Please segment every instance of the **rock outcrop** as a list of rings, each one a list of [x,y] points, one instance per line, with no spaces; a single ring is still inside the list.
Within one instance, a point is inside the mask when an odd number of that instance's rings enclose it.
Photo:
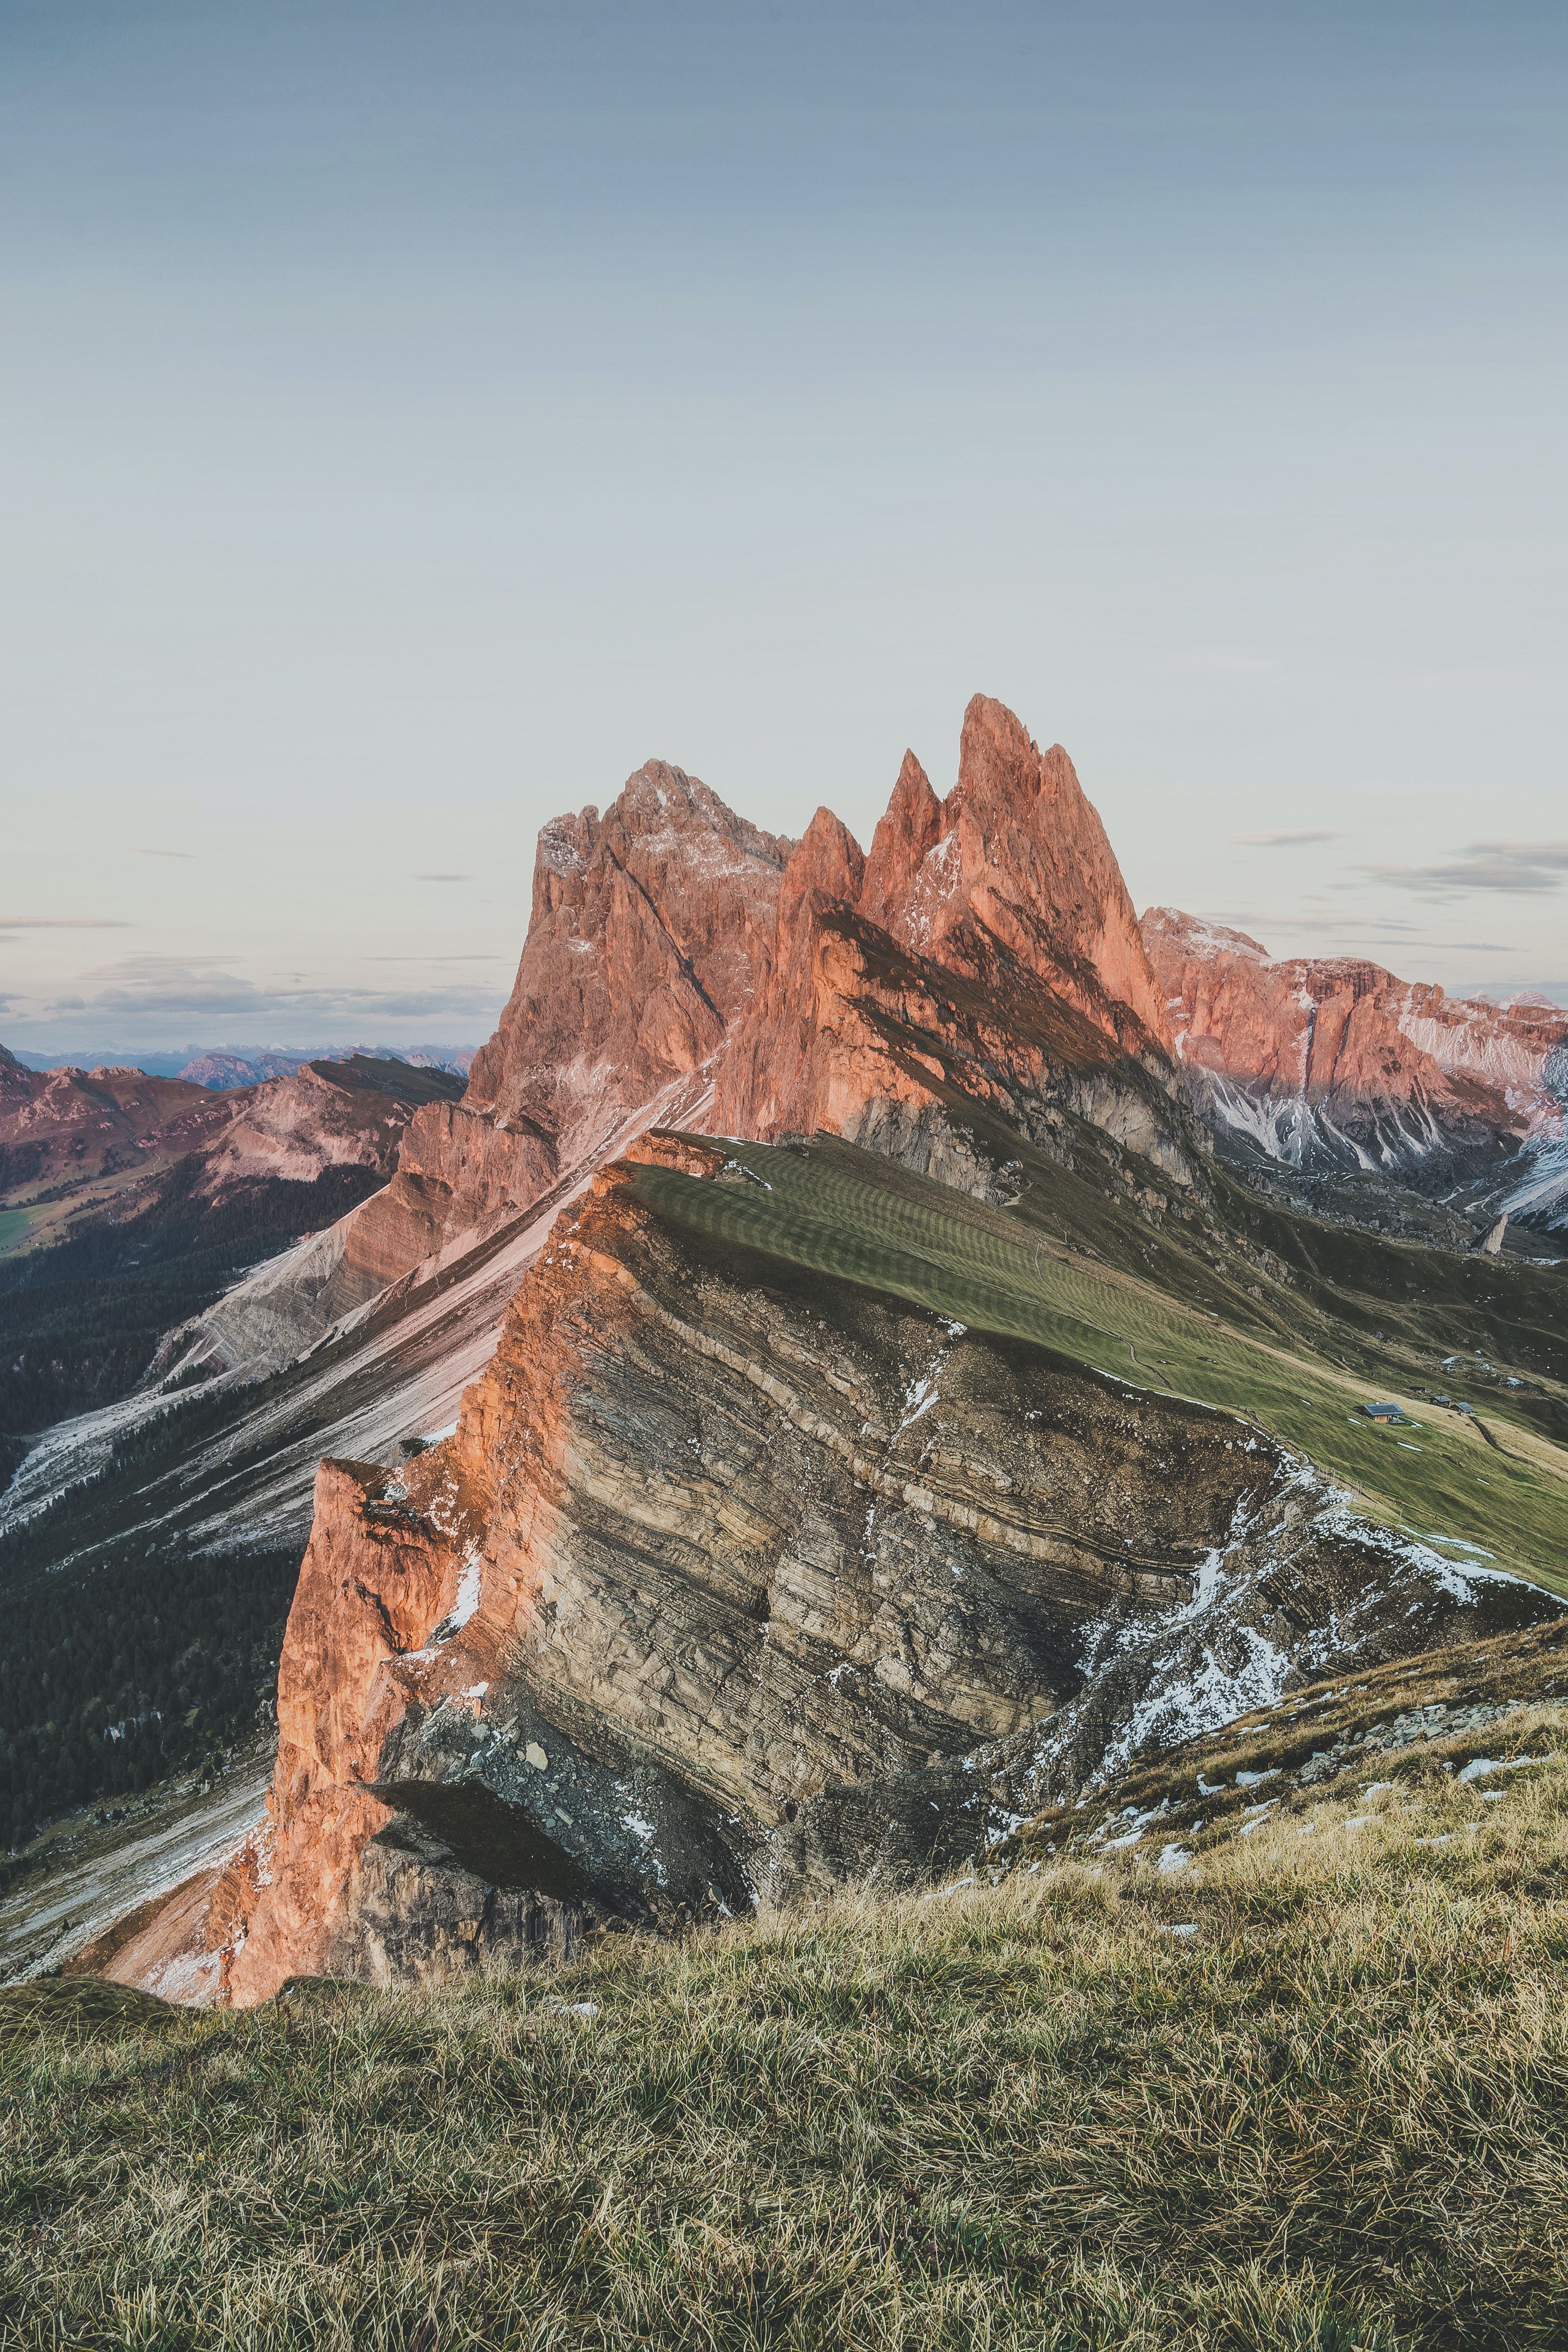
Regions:
[[[965,1192],[976,1263],[1013,1250],[1007,1151],[1036,1146],[1028,1181],[1114,1192],[1118,1216],[1061,1244],[1069,1255],[1123,1249],[1129,1282],[1156,1281],[1150,1237],[1167,1213],[1220,1249],[1206,1203],[1220,1183],[1177,1066],[1272,1099],[1360,1079],[1429,1106],[1437,1049],[1393,1020],[1376,988],[1275,982],[1251,941],[1211,986],[1171,918],[1139,928],[1102,828],[1060,749],[1041,753],[1011,713],[979,697],[965,714],[956,785],[941,800],[911,754],[867,854],[825,809],[795,845],[756,831],[680,771],[650,762],[612,806],[544,829],[518,985],[461,1102],[431,1103],[409,1123],[394,1181],[315,1246],[313,1312],[373,1294],[395,1347],[392,1306],[472,1278],[489,1251],[510,1269],[499,1345],[463,1398],[456,1429],[401,1465],[326,1461],[279,1675],[279,1746],[267,1830],[201,1898],[201,1936],[234,2002],[257,2002],[300,1972],[433,1981],[489,1959],[564,1955],[589,1935],[719,1916],[858,1879],[905,1882],[1090,1779],[1109,1756],[1216,1725],[1310,1672],[1429,1646],[1457,1612],[1486,1626],[1528,1622],[1558,1604],[1513,1578],[1466,1570],[1355,1519],[1302,1461],[1252,1423],[1033,1344],[945,1321],[889,1256],[888,1185],[920,1193],[916,1215],[946,1233],[931,1175]],[[824,1196],[783,1179],[834,1150],[850,1161],[861,1221],[837,1257],[789,1255]],[[736,1241],[708,1188],[780,1185],[769,1244]],[[1456,1117],[1482,1117],[1475,1076],[1445,1079]],[[1293,988],[1314,1005],[1305,1042],[1285,1029]],[[1079,1322],[1089,1348],[1131,1341]]]
[[[1543,1002],[1498,1005],[1481,999],[1452,999],[1436,985],[1407,982],[1361,959],[1272,959],[1256,940],[1168,908],[1152,908],[1142,919],[1142,939],[1163,993],[1177,1051],[1215,1124],[1269,1157],[1296,1167],[1361,1170],[1445,1190],[1459,1176],[1496,1177],[1500,1156],[1547,1148],[1561,1139],[1568,1088],[1568,1013]]]
[[[964,715],[957,783],[942,801],[910,752],[866,856],[837,817],[819,809],[784,877],[771,968],[719,1074],[711,1124],[716,1131],[754,1138],[828,1129],[963,1181],[963,1129],[977,1108],[1037,1134],[1041,1114],[1058,1098],[1184,1173],[1187,1156],[1162,1098],[1172,1038],[1127,892],[1100,823],[1059,745],[1042,754],[1016,718],[993,699],[976,696]]]
[[[396,1181],[356,1215],[345,1244],[347,1267],[375,1286],[395,1279],[453,1238],[547,1203],[553,1192],[658,1116],[700,1118],[717,1056],[752,1002],[756,973],[772,940],[782,870],[793,845],[742,820],[700,781],[658,761],[633,775],[603,817],[593,808],[550,822],[539,835],[530,926],[514,988],[495,1034],[476,1057],[462,1102],[433,1108],[415,1119],[402,1147]]]
[[[561,1942],[587,1927],[707,1915],[928,1847],[921,1815],[966,1752],[1054,1712],[1075,1687],[1084,1633],[1115,1598],[1182,1600],[1198,1563],[1273,1471],[1219,1416],[1173,1406],[1131,1421],[1123,1400],[1045,1360],[852,1295],[818,1305],[730,1276],[666,1227],[634,1186],[647,1160],[721,1178],[723,1152],[658,1137],[600,1176],[522,1283],[489,1370],[466,1399],[458,1433],[396,1474],[328,1463],[280,1673],[271,1877],[230,1969],[233,1998],[252,2000],[302,1968],[437,1974],[503,1939]],[[450,1871],[510,1899],[462,1951],[420,1908]],[[919,1410],[922,1387],[943,1401],[940,1418]]]
[[[1175,1104],[1169,1032],[1129,898],[1100,823],[1059,746],[1043,754],[1001,704],[977,696],[965,713],[955,787],[941,801],[910,753],[867,858],[840,822],[821,809],[799,845],[758,830],[683,771],[650,761],[606,810],[552,820],[540,834],[530,926],[513,992],[494,1035],[474,1059],[466,1095],[416,1112],[402,1139],[394,1180],[330,1232],[220,1304],[193,1343],[226,1366],[289,1360],[374,1297],[531,1221],[542,1242],[549,1215],[640,1132],[659,1122],[752,1138],[827,1129],[983,1192],[995,1173],[971,1132],[976,1115],[1044,1137],[1056,1102],[1067,1102],[1187,1182],[1198,1130]]]
[[[301,1970],[428,1981],[483,1961],[569,1952],[585,1934],[709,1917],[868,1877],[895,1884],[968,1851],[1021,1806],[1082,1785],[1110,1747],[1259,1701],[1306,1664],[1427,1646],[1467,1595],[1458,1574],[1329,1508],[1299,1463],[1226,1414],[1109,1381],[1034,1346],[973,1332],[865,1288],[803,1284],[778,1264],[744,1267],[662,1215],[650,1166],[696,1184],[758,1181],[695,1139],[656,1134],[598,1177],[521,1284],[490,1368],[466,1398],[456,1435],[398,1470],[326,1463],[279,1683],[280,1744],[268,1843],[226,1962],[229,1998],[249,2003]],[[1499,1624],[1530,1621],[1557,1604],[1502,1577],[1486,1596]]]

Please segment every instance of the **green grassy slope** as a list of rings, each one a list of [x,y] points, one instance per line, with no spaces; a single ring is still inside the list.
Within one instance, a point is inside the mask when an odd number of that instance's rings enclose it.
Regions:
[[[735,1265],[749,1251],[757,1262],[865,1284],[975,1328],[1035,1341],[1106,1374],[1247,1415],[1353,1489],[1372,1513],[1424,1537],[1478,1546],[1507,1566],[1568,1591],[1568,1454],[1538,1424],[1555,1424],[1568,1391],[1537,1361],[1540,1307],[1556,1315],[1553,1269],[1509,1269],[1281,1217],[1243,1202],[1225,1230],[1179,1202],[1156,1223],[1106,1193],[1102,1169],[1090,1180],[1013,1143],[1011,1155],[1026,1186],[1015,1208],[995,1209],[830,1138],[803,1147],[733,1146],[734,1159],[760,1181],[714,1184],[654,1167],[638,1170],[636,1189],[662,1215]],[[1448,1385],[1441,1359],[1483,1334],[1496,1379],[1480,1392],[1488,1437],[1452,1412],[1414,1400],[1416,1376]],[[1357,1406],[1376,1394],[1409,1399],[1413,1423],[1385,1430],[1364,1420]],[[1487,1284],[1533,1280],[1532,1314],[1498,1306]],[[1334,1269],[1295,1275],[1286,1252]],[[1528,1398],[1500,1388],[1517,1360]]]
[[[0,1257],[15,1248],[19,1248],[26,1239],[33,1220],[33,1212],[27,1209],[0,1208]]]
[[[879,1906],[851,1897],[806,1916],[739,1924],[678,1944],[610,1937],[565,1976],[524,1975],[405,1995],[305,1984],[248,2015],[183,2012],[82,1979],[0,1992],[0,2334],[7,2345],[447,2352],[689,2347],[710,2352],[1523,2352],[1568,2341],[1568,1773],[1553,1639],[1526,1635],[1493,1675],[1533,1675],[1536,1701],[1479,1730],[1420,1742],[1259,1818],[1244,1789],[1178,1875],[1158,1868],[1159,1838],[1087,1862],[1024,1850],[1012,1871]],[[1159,1760],[1186,1785],[1236,1767],[1235,1732]],[[1473,1756],[1542,1760],[1466,1783]]]

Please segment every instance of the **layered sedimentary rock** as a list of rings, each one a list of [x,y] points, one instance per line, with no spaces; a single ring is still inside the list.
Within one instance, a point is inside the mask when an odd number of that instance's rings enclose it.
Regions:
[[[1430,1642],[1465,1588],[1443,1561],[1413,1566],[1384,1539],[1323,1510],[1300,1465],[1227,1415],[1113,1382],[1030,1345],[979,1334],[870,1291],[736,1258],[660,1214],[650,1161],[692,1184],[758,1181],[694,1139],[653,1135],[561,1219],[514,1301],[493,1364],[466,1398],[457,1434],[398,1471],[327,1463],[279,1677],[280,1744],[268,1838],[225,1963],[231,1999],[263,2000],[290,1973],[325,1969],[386,1981],[440,1978],[486,1958],[565,1953],[585,1934],[713,1916],[868,1876],[894,1883],[967,1852],[1026,1802],[1080,1786],[1110,1745],[1194,1704],[1254,1704],[1302,1660],[1393,1654]],[[1500,1579],[1492,1600],[1503,1623],[1552,1609],[1547,1598]]]
[[[1189,1156],[1162,1098],[1172,1037],[1125,887],[1100,821],[1059,745],[1042,754],[1016,719],[995,701],[976,696],[964,715],[957,782],[942,801],[910,752],[867,856],[830,812],[819,810],[784,876],[771,967],[719,1075],[711,1123],[717,1131],[756,1137],[830,1129],[960,1181],[963,1120],[978,1107],[1034,1132],[1041,1109],[1058,1097],[1184,1174]]]
[[[1177,1197],[1136,1154],[1218,1197],[1173,1048],[1203,1071],[1188,996],[1142,937],[1103,832],[1061,751],[1040,752],[1011,714],[979,698],[965,715],[956,786],[942,800],[910,756],[868,853],[824,810],[797,845],[756,832],[681,772],[650,763],[610,809],[545,828],[518,987],[460,1104],[433,1104],[408,1129],[396,1181],[321,1245],[321,1286],[438,1285],[501,1248],[517,1281],[489,1369],[465,1392],[456,1431],[402,1465],[325,1462],[279,1680],[279,1748],[266,1832],[206,1895],[201,1933],[230,2000],[255,2002],[298,1972],[429,1981],[498,1957],[561,1956],[595,1933],[715,1916],[867,1876],[895,1882],[967,1853],[1026,1809],[1082,1787],[1110,1754],[1220,1721],[1313,1670],[1427,1646],[1452,1618],[1516,1623],[1556,1605],[1514,1580],[1466,1570],[1354,1520],[1302,1462],[1246,1422],[931,1313],[888,1260],[875,1161],[856,1161],[867,1213],[837,1258],[790,1255],[826,1195],[779,1175],[852,1143],[997,1202],[1030,1140],[1032,1183],[1111,1187],[1127,1217],[1161,1218]],[[773,1242],[752,1250],[704,1187],[779,1186]],[[1352,1005],[1337,1023],[1334,1071],[1373,1066]],[[1253,1032],[1284,1023],[1284,998],[1263,990]]]
[[[1483,1000],[1450,998],[1436,985],[1408,983],[1361,959],[1275,959],[1247,935],[1156,907],[1142,918],[1142,935],[1165,1001],[1176,1049],[1215,1123],[1290,1165],[1356,1168],[1447,1186],[1458,1173],[1484,1176],[1523,1147],[1546,1148],[1561,1136],[1568,1078],[1568,1013],[1543,1002],[1497,1005]]]
[[[491,1368],[466,1400],[458,1434],[397,1474],[326,1464],[281,1671],[272,1876],[230,1972],[235,1999],[258,1999],[300,1968],[388,1969],[385,1882],[411,1853],[427,1885],[433,1838],[452,1867],[490,1888],[565,1906],[550,1928],[731,1910],[813,1874],[809,1854],[790,1861],[777,1833],[805,1817],[824,1876],[873,1864],[886,1843],[925,1845],[923,1775],[1052,1712],[1075,1685],[1083,1631],[1114,1595],[1182,1597],[1191,1570],[1269,1473],[1214,1415],[1176,1410],[1131,1427],[1123,1403],[1036,1357],[857,1297],[819,1303],[733,1278],[669,1231],[637,1196],[632,1160],[605,1173],[521,1286]],[[445,1969],[458,1957],[410,1895],[391,1906],[403,1922],[402,1968]],[[719,1177],[724,1155],[653,1139],[642,1154]],[[538,1909],[515,1909],[469,1942],[541,1936]],[[909,1403],[923,1383],[943,1400],[940,1416]]]

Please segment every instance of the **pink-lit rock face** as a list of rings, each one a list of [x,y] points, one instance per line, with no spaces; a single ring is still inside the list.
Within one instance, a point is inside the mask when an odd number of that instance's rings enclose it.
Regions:
[[[907,756],[889,806],[873,838],[858,910],[911,952],[947,961],[943,950],[971,925],[983,927],[1026,970],[1038,974],[1099,1022],[1108,1003],[1127,1007],[1158,1045],[1170,1045],[1162,1007],[1121,874],[1097,813],[1083,793],[1070,760],[1059,744],[1041,753],[1014,714],[994,699],[976,695],[964,715],[957,782],[940,803],[912,754]]]
[[[1212,1110],[1282,1159],[1298,1160],[1325,1150],[1366,1168],[1414,1163],[1435,1151],[1498,1153],[1548,1133],[1561,1108],[1548,1071],[1568,1041],[1568,1013],[1542,1002],[1500,1006],[1480,1000],[1450,998],[1437,985],[1406,982],[1372,962],[1352,959],[1275,961],[1254,939],[1169,908],[1152,908],[1142,917],[1142,936],[1161,988],[1177,1053],[1198,1080]]]
[[[395,1502],[372,1469],[326,1464],[279,1681],[279,1751],[265,1869],[245,1857],[216,1907],[244,1922],[223,1962],[230,1999],[264,1999],[289,1972],[334,1965],[441,1974],[482,1934],[442,1895],[416,1935],[382,1884],[458,1883],[407,1843],[387,1846],[389,1775],[425,1772],[425,1747],[457,1736],[532,1649],[560,1641],[577,1548],[604,1512],[649,1513],[637,1462],[601,1460],[595,1397],[676,1329],[643,1292],[668,1252],[625,1180],[643,1160],[716,1179],[725,1156],[665,1134],[627,1144],[623,1130],[675,1094],[681,1125],[759,1137],[826,1128],[934,1168],[945,1122],[978,1102],[1007,1114],[1067,1085],[1107,1096],[1126,1066],[1165,1068],[1169,1034],[1120,870],[1064,752],[1041,753],[1002,706],[977,697],[965,717],[956,786],[941,801],[910,754],[867,858],[838,819],[820,809],[798,845],[757,833],[678,770],[643,769],[609,813],[555,822],[541,836],[530,935],[512,998],[459,1106],[436,1106],[414,1122],[395,1183],[353,1219],[350,1249],[383,1252],[388,1274],[414,1250],[541,1199],[622,1129],[622,1158],[562,1220],[514,1299],[501,1343],[451,1440],[397,1474]],[[562,1650],[551,1678],[657,1748],[681,1719],[669,1671],[646,1680],[665,1639],[651,1595],[642,1595],[608,1651],[600,1600],[580,1603],[593,1637]],[[694,1689],[711,1666],[723,1694],[692,1698],[693,1755],[749,1817],[761,1715],[781,1759],[800,1746],[799,1706],[723,1664],[734,1640],[754,1641],[750,1616],[689,1667]],[[531,1944],[566,1934],[561,1890],[541,1885],[514,1917],[483,1892],[483,1938]],[[1043,1701],[989,1687],[977,1667],[967,1705],[984,1731],[1013,1729]],[[737,1498],[737,1523],[767,1549],[763,1507]],[[681,1372],[680,1394],[696,1396],[712,1370],[699,1350]],[[671,1817],[665,1831],[679,1849],[698,1830]],[[685,1522],[659,1503],[660,1544]],[[712,1530],[719,1558],[736,1538],[726,1520]],[[428,1645],[456,1610],[462,1630]],[[753,1366],[731,1371],[748,1398]]]
[[[683,771],[649,761],[608,810],[553,820],[540,835],[530,927],[515,987],[493,1037],[475,1058],[466,1097],[418,1113],[404,1139],[395,1180],[347,1224],[342,1280],[358,1292],[392,1281],[458,1237],[540,1206],[652,1123],[758,1137],[826,1129],[900,1147],[929,1165],[929,1146],[909,1142],[914,1122],[937,1120],[954,1072],[962,1092],[1003,1107],[1083,1075],[1169,1052],[1171,1038],[1128,894],[1100,821],[1059,747],[1042,753],[1002,704],[976,696],[963,719],[957,784],[939,801],[915,756],[908,754],[868,857],[832,814],[820,809],[799,844],[758,830]]]
[[[374,1278],[390,1281],[456,1234],[542,1202],[570,1172],[655,1116],[700,1119],[716,1057],[750,1006],[773,937],[781,877],[793,844],[749,824],[697,779],[653,761],[635,773],[602,817],[595,808],[551,821],[539,835],[529,929],[513,992],[493,1037],[476,1057],[465,1099],[419,1115],[404,1141],[396,1181],[355,1216],[346,1243],[349,1258]]]
[[[827,810],[819,810],[784,876],[772,963],[719,1073],[712,1122],[717,1131],[760,1137],[826,1129],[890,1149],[952,1110],[955,1095],[1009,1113],[1072,1082],[1092,1117],[1101,1110],[1109,1073],[1131,1061],[1158,1066],[1173,1042],[1125,886],[1100,821],[1059,746],[1042,754],[1011,711],[978,696],[965,712],[956,785],[940,801],[914,754],[908,753],[867,856]]]
[[[1009,711],[978,697],[965,715],[956,785],[942,800],[909,754],[868,855],[826,808],[795,845],[755,831],[681,772],[650,764],[612,806],[544,829],[518,986],[461,1103],[433,1105],[413,1122],[396,1181],[350,1222],[349,1247],[388,1279],[423,1252],[529,1210],[542,1234],[452,1432],[403,1466],[324,1462],[279,1679],[279,1746],[267,1831],[171,1924],[160,1951],[202,1945],[234,2002],[261,2001],[300,1971],[430,1982],[489,1960],[563,1952],[600,1927],[707,1918],[931,1853],[935,1813],[973,1839],[967,1758],[1053,1719],[1079,1685],[1087,1629],[1119,1611],[1193,1601],[1196,1569],[1229,1543],[1237,1585],[1258,1570],[1254,1629],[1338,1622],[1387,1569],[1376,1540],[1298,1523],[1289,1465],[1221,1413],[1025,1352],[849,1283],[842,1298],[764,1282],[658,1212],[679,1182],[749,1183],[725,1139],[829,1131],[984,1193],[993,1142],[1076,1110],[1187,1181],[1201,1147],[1173,1056],[1258,1122],[1304,1104],[1352,1138],[1384,1115],[1486,1126],[1517,1079],[1521,1107],[1568,1023],[1537,1007],[1506,1017],[1405,987],[1372,965],[1274,965],[1255,942],[1157,910],[1139,928],[1102,828],[1060,749],[1041,753]],[[1429,1642],[1454,1594],[1444,1581],[1390,1587],[1380,1643]],[[941,1380],[942,1423],[909,1406]],[[1488,1054],[1519,1056],[1509,1083],[1482,1068]]]

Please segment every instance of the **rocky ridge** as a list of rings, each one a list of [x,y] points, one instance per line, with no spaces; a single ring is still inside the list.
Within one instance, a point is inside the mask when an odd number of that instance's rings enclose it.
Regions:
[[[1430,1649],[1458,1621],[1471,1633],[1536,1622],[1558,1604],[1514,1578],[1466,1570],[1358,1521],[1300,1460],[1233,1419],[857,1289],[805,1286],[675,1231],[637,1188],[645,1168],[713,1185],[756,1181],[696,1139],[655,1134],[598,1178],[521,1284],[490,1368],[466,1398],[456,1434],[395,1472],[328,1462],[279,1676],[279,1753],[267,1832],[237,1865],[223,1961],[227,1998],[250,2002],[300,1971],[433,1980],[485,1960],[568,1952],[584,1935],[713,1916],[863,1877],[891,1885],[955,1860],[1142,1748],[1211,1728],[1319,1671]]]
[[[1056,1103],[1068,1104],[1186,1179],[1192,1157],[1167,1107],[1171,1035],[1125,887],[1101,824],[1059,745],[1042,754],[1011,711],[978,695],[965,711],[955,787],[940,802],[914,754],[908,754],[867,856],[832,813],[819,809],[784,877],[769,971],[719,1074],[710,1124],[717,1132],[758,1138],[828,1129],[952,1181],[989,1181],[964,1133],[977,1111],[1043,1139]]]
[[[782,870],[793,845],[752,826],[699,781],[659,761],[646,763],[602,817],[594,808],[552,821],[540,833],[529,930],[513,990],[494,1037],[475,1057],[462,1101],[433,1108],[410,1124],[393,1183],[353,1220],[345,1261],[378,1286],[400,1276],[456,1236],[528,1212],[607,1147],[633,1118],[668,1101],[685,1118],[698,1117],[720,1052],[752,999],[756,971],[773,928]]]
[[[1059,1105],[1087,1115],[1188,1183],[1204,1153],[1170,1061],[1171,1040],[1128,895],[1102,827],[1060,746],[1043,753],[1003,705],[976,696],[963,718],[956,785],[942,802],[909,752],[868,856],[825,808],[798,845],[750,825],[700,781],[661,761],[646,762],[607,810],[553,819],[540,834],[530,926],[514,989],[493,1037],[474,1059],[467,1094],[414,1115],[387,1187],[296,1254],[231,1294],[184,1338],[192,1360],[255,1373],[318,1346],[360,1310],[458,1253],[535,1224],[654,1123],[761,1138],[828,1129],[948,1181],[985,1190],[998,1178],[971,1133],[976,1118],[1048,1140]]]
[[[667,1214],[671,1183],[716,1198],[770,1178],[725,1139],[833,1135],[1005,1214],[1031,1185],[1100,1186],[1116,1196],[1112,1245],[1153,1266],[1156,1234],[1185,1219],[1205,1270],[1261,1307],[1276,1337],[1300,1315],[1278,1244],[1216,1227],[1225,1192],[1190,1097],[1192,1019],[1139,927],[1102,828],[1060,747],[1042,753],[1010,712],[979,697],[965,714],[956,786],[942,801],[910,754],[868,855],[826,810],[795,845],[756,831],[682,772],[650,761],[613,805],[545,828],[517,988],[461,1103],[434,1102],[409,1122],[394,1181],[331,1232],[239,1291],[187,1343],[289,1368],[290,1380],[384,1325],[385,1364],[362,1363],[355,1397],[389,1387],[401,1316],[490,1254],[496,1268],[456,1430],[396,1469],[360,1454],[324,1463],[279,1684],[279,1752],[267,1828],[216,1886],[200,1932],[229,1999],[261,2000],[289,1974],[327,1969],[396,1981],[567,1948],[584,1934],[714,1915],[866,1874],[900,1878],[966,1852],[1021,1812],[1091,1783],[1108,1758],[1215,1725],[1310,1667],[1430,1645],[1452,1622],[1526,1622],[1556,1604],[1516,1578],[1467,1570],[1368,1525],[1268,1431],[1155,1384],[937,1313],[898,1284],[872,1243],[832,1282]]]
[[[1478,999],[1450,999],[1439,986],[1407,982],[1362,959],[1274,959],[1248,936],[1160,907],[1144,913],[1141,933],[1163,997],[1176,1052],[1205,1112],[1220,1135],[1267,1159],[1297,1168],[1366,1171],[1441,1192],[1467,1181],[1477,1189],[1478,1214],[1503,1208],[1550,1217],[1568,1207],[1568,1164],[1563,1165],[1568,1092],[1568,1013],[1542,1002],[1500,1006]]]
[[[462,1091],[454,1075],[360,1056],[308,1064],[260,1085],[219,1093],[186,1080],[152,1077],[134,1068],[28,1070],[0,1048],[0,1207],[28,1212],[28,1244],[37,1247],[100,1220],[129,1224],[157,1208],[159,1183],[182,1168],[181,1202],[215,1205],[244,1187],[276,1181],[310,1185],[331,1170],[354,1168],[390,1176],[405,1129],[422,1105]]]

